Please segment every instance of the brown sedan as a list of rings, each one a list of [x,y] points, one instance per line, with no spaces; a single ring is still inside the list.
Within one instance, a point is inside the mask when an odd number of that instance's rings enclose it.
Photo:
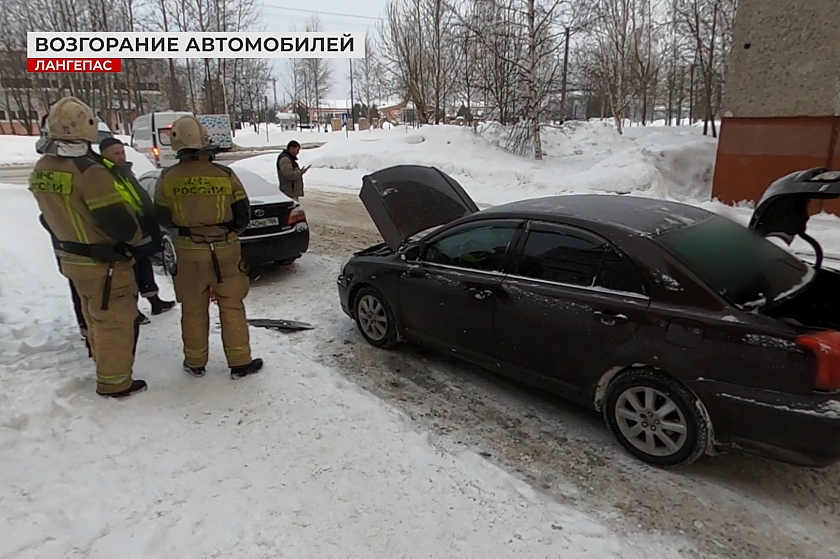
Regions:
[[[685,465],[720,448],[738,448],[796,464],[821,467],[840,460],[840,273],[822,267],[820,246],[805,233],[810,199],[840,197],[840,174],[817,169],[786,176],[770,186],[756,209],[750,229],[697,207],[654,199],[611,195],[573,195],[527,200],[480,211],[455,180],[434,168],[400,165],[366,176],[360,195],[386,242],[354,254],[343,267],[337,282],[341,304],[368,342],[383,349],[404,340],[425,345],[599,410],[619,442],[634,456],[657,466]],[[818,261],[809,265],[763,237],[775,234],[790,242],[797,233],[814,245]]]

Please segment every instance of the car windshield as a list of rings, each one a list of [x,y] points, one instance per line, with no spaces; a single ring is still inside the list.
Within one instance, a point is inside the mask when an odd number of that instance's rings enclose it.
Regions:
[[[443,226],[441,225],[437,225],[419,232],[406,239],[406,242],[413,242],[417,241],[439,229]]]
[[[754,232],[726,218],[715,216],[700,223],[657,236],[656,240],[686,264],[701,279],[731,302],[742,307],[754,307],[763,304],[768,298],[777,299],[794,293],[807,285],[813,276],[813,271],[809,266],[782,248],[761,237]]]

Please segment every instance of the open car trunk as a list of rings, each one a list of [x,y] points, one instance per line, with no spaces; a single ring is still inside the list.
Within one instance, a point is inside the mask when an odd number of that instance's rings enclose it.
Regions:
[[[789,247],[797,235],[811,245],[815,252],[814,275],[810,281],[785,299],[766,308],[765,312],[771,316],[808,327],[840,330],[840,272],[822,268],[823,252],[818,242],[807,233],[807,224],[810,218],[809,205],[812,200],[823,200],[840,198],[840,172],[817,168],[790,174],[781,178],[770,185],[759,200],[748,227],[766,237],[777,237],[783,239]]]
[[[363,177],[363,184],[360,194],[360,198],[387,245],[395,251],[409,238],[415,234],[478,212],[478,207],[455,179],[433,167],[413,165],[400,165],[381,170]]]
[[[815,277],[807,287],[791,298],[771,308],[769,314],[774,317],[812,328],[825,328],[840,331],[840,272],[824,268],[817,271]]]

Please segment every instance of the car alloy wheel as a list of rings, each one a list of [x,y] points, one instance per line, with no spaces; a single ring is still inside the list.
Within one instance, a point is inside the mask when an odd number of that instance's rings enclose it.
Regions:
[[[710,429],[700,411],[700,405],[696,396],[674,378],[653,369],[639,369],[620,375],[611,382],[607,389],[603,412],[608,426],[619,441],[630,453],[644,461],[660,467],[686,466],[697,460],[705,451],[710,435]]]
[[[667,456],[675,453],[682,449],[686,442],[687,428],[684,416],[672,399],[658,390],[648,387],[631,387],[621,393],[617,399],[615,411],[618,427],[627,440],[636,448],[648,454],[656,456]]]
[[[367,337],[374,341],[380,341],[386,336],[388,324],[387,318],[384,307],[373,295],[365,295],[360,300],[358,307],[359,318],[362,330]]]
[[[354,306],[354,315],[359,330],[365,339],[372,345],[382,348],[391,347],[397,343],[397,339],[395,323],[393,312],[384,297],[378,291],[371,287],[363,287],[356,296]]]
[[[174,246],[169,236],[164,236],[162,244],[163,246],[162,256],[164,269],[169,276],[174,276],[177,272],[176,263],[177,265],[177,259]]]

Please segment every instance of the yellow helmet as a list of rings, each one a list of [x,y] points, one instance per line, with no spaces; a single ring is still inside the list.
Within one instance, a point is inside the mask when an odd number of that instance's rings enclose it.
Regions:
[[[60,140],[83,140],[92,143],[98,141],[98,120],[89,106],[76,97],[69,96],[61,99],[51,108],[47,121],[49,139]]]
[[[200,150],[209,147],[209,136],[207,131],[203,125],[193,116],[186,115],[181,117],[173,123],[170,135],[171,146],[174,151],[179,152],[185,149]]]

